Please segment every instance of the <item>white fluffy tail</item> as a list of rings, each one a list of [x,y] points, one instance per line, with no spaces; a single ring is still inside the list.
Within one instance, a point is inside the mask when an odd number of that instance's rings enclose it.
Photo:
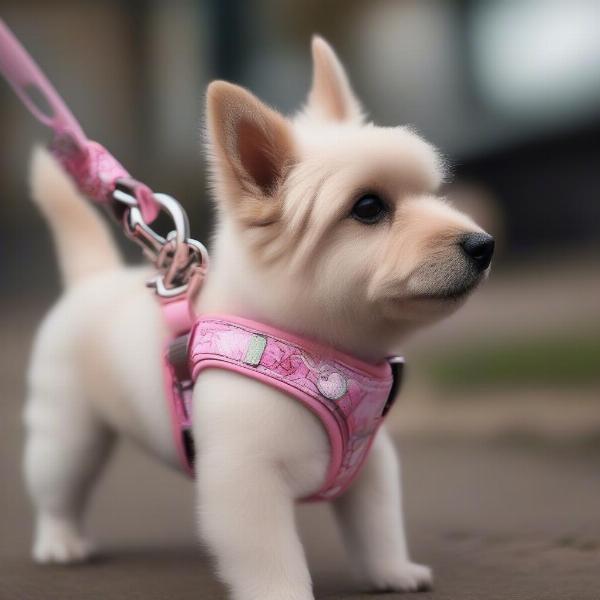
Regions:
[[[78,192],[74,183],[45,148],[35,147],[32,154],[30,169],[30,178],[32,197],[49,223],[53,235],[64,286],[68,287],[95,273],[117,267],[121,262],[120,258],[107,226],[87,200]]]

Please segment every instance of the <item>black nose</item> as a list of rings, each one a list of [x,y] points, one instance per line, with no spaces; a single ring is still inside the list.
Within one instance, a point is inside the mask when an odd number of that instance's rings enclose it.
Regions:
[[[465,235],[460,244],[465,254],[471,258],[480,271],[485,270],[490,264],[494,249],[495,242],[493,237],[485,233],[473,233]]]

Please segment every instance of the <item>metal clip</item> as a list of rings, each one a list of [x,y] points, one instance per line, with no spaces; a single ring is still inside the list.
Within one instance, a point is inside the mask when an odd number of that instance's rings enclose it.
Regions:
[[[191,279],[204,273],[208,265],[208,253],[204,245],[189,237],[189,223],[186,212],[176,200],[167,194],[155,193],[154,198],[162,211],[169,216],[174,228],[166,237],[161,236],[145,222],[134,192],[125,182],[120,182],[113,194],[113,199],[119,206],[116,214],[121,214],[122,226],[127,236],[142,248],[143,253],[160,272],[148,282],[148,287],[153,287],[159,297],[172,298],[186,293]]]

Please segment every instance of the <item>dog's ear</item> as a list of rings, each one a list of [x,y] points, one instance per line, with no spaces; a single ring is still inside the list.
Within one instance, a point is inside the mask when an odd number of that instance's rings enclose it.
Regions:
[[[344,68],[330,45],[322,37],[314,36],[312,41],[313,75],[312,85],[306,108],[306,114],[316,119],[339,121],[362,121],[363,116],[360,104],[353,92]]]
[[[248,198],[270,198],[275,197],[288,168],[294,161],[294,146],[291,125],[284,117],[261,102],[244,88],[222,81],[215,81],[209,85],[207,93],[207,124],[210,148],[216,177],[224,182],[230,194]]]

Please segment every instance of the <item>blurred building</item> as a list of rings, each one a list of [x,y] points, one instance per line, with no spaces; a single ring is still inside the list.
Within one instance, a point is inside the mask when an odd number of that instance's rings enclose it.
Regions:
[[[104,142],[137,176],[184,199],[201,229],[206,205],[200,154],[200,131],[204,89],[209,78],[221,77],[239,81],[269,101],[291,112],[301,104],[310,78],[308,45],[311,33],[320,32],[334,43],[348,66],[355,87],[374,120],[386,124],[410,123],[436,143],[448,158],[458,179],[467,181],[498,202],[506,217],[508,254],[546,250],[548,246],[565,244],[575,246],[599,241],[600,204],[597,199],[600,145],[600,41],[598,0],[507,0],[503,2],[428,0],[351,0],[326,2],[291,0],[209,0],[76,2],[63,0],[48,2],[2,0],[2,14],[66,98],[90,135]],[[0,207],[0,231],[6,253],[24,226],[31,232],[31,211],[24,193],[26,155],[33,140],[46,137],[4,84],[0,89],[0,125],[5,142],[0,161],[4,201]]]

